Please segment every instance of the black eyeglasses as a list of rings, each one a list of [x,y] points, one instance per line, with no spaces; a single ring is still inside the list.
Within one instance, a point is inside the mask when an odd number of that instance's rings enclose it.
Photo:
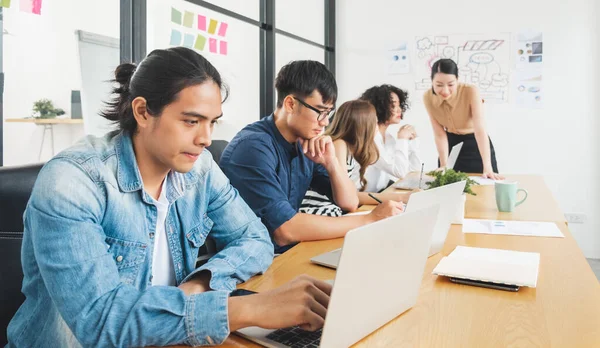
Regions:
[[[293,98],[296,100],[304,106],[310,109],[318,114],[317,119],[317,121],[321,121],[325,119],[326,118],[331,119],[334,113],[334,108],[327,110],[320,110],[313,106],[312,106],[304,101],[294,96]]]

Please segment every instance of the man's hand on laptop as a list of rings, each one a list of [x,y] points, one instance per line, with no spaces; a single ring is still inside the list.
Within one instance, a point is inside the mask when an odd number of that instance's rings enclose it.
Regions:
[[[388,217],[396,215],[403,212],[404,208],[404,203],[392,200],[388,200],[376,206],[371,212],[368,216],[372,218],[372,222],[378,221]]]
[[[278,288],[253,295],[229,298],[229,316],[230,328],[232,332],[245,327],[254,326],[269,329],[275,329],[298,326],[304,330],[315,331],[323,327],[332,288],[332,286],[326,282],[312,278],[306,275],[302,275]]]

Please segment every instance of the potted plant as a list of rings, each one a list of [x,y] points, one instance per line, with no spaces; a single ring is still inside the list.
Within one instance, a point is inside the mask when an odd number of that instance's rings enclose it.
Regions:
[[[36,118],[47,119],[54,118],[61,115],[65,114],[65,111],[59,108],[55,108],[51,100],[47,99],[40,99],[34,103],[33,109],[33,113],[32,117]]]
[[[477,183],[469,177],[466,173],[458,172],[452,169],[447,169],[443,171],[432,171],[426,174],[434,178],[434,180],[426,183],[429,189],[446,185],[461,181],[466,180],[465,187],[460,202],[457,206],[452,221],[453,224],[462,224],[464,219],[464,212],[466,200],[466,194],[477,195],[472,190],[472,185],[477,185]]]

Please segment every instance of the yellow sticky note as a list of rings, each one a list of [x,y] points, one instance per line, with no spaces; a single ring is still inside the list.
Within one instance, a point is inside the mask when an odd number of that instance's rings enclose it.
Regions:
[[[2,7],[9,8],[11,4],[11,0],[0,0],[0,7]]]
[[[214,34],[216,31],[217,26],[218,22],[216,20],[212,19],[211,18],[209,26],[208,31],[210,34]]]

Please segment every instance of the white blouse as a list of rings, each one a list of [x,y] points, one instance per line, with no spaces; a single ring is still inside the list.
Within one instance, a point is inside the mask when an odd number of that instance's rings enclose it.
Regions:
[[[406,176],[409,172],[416,171],[420,171],[422,162],[418,155],[419,145],[419,137],[412,140],[403,139],[399,139],[388,129],[385,135],[385,144],[381,132],[377,131],[374,140],[379,152],[379,158],[377,162],[366,169],[365,176],[367,183],[366,192],[378,192],[387,187],[390,181],[395,181]]]

